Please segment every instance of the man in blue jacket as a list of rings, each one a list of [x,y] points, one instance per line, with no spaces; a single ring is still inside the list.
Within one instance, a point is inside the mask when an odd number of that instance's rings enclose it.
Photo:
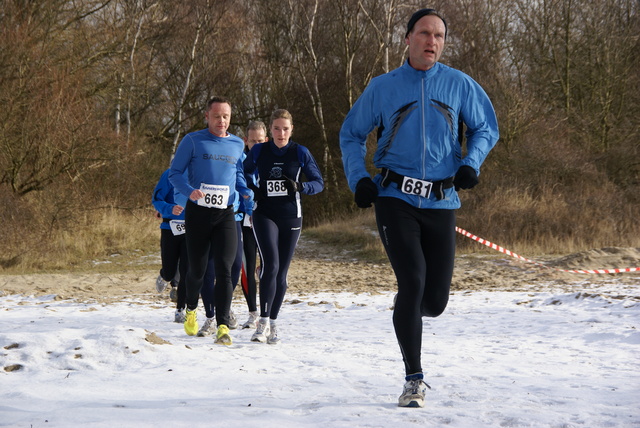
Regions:
[[[205,116],[208,128],[187,134],[180,143],[170,167],[169,178],[178,193],[189,196],[185,209],[186,242],[189,262],[186,283],[186,318],[184,324],[185,332],[189,335],[196,335],[198,331],[196,311],[211,249],[215,270],[214,304],[217,324],[216,343],[230,345],[232,341],[229,335],[230,312],[233,289],[231,270],[237,252],[238,241],[234,210],[235,199],[239,197],[249,198],[253,195],[246,185],[242,161],[244,142],[238,137],[227,132],[231,116],[231,103],[222,97],[213,97],[208,101]],[[188,177],[182,175],[186,170]]]
[[[183,203],[177,202],[173,186],[168,180],[169,168],[161,176],[153,192],[152,203],[162,219],[161,228],[161,257],[162,267],[156,281],[156,290],[161,294],[170,283],[172,288],[171,293],[172,298],[176,303],[175,322],[184,323],[185,295],[184,283],[187,270],[187,254],[185,238]],[[179,276],[179,281],[175,280],[175,276]]]
[[[393,316],[394,328],[405,366],[405,385],[398,405],[405,407],[423,407],[426,388],[421,362],[422,316],[438,317],[447,306],[455,255],[455,210],[461,206],[456,190],[471,188],[477,184],[480,166],[499,138],[496,116],[490,100],[482,88],[468,75],[438,62],[443,50],[447,32],[446,20],[434,9],[421,9],[413,14],[408,23],[405,41],[409,48],[409,58],[401,67],[373,79],[345,118],[340,134],[340,142],[345,172],[357,206],[365,209],[374,204],[379,233],[397,279],[398,289]],[[377,146],[372,163],[381,171],[372,180],[365,164],[367,135],[377,127]],[[466,129],[467,154],[463,159],[461,147],[464,125]]]

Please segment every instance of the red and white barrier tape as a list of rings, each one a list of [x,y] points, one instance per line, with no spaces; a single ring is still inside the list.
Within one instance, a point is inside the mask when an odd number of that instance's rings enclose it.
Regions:
[[[465,236],[486,246],[520,260],[546,268],[564,272],[572,273],[593,274],[607,274],[633,272],[640,272],[640,267],[632,268],[608,269],[582,270],[568,270],[550,267],[542,263],[525,258],[513,252],[470,233],[463,229],[456,227],[457,232]]]

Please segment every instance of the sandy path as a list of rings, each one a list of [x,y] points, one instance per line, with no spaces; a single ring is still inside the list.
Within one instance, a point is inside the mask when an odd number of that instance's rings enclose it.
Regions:
[[[559,289],[581,291],[592,285],[610,284],[623,295],[625,288],[640,286],[640,273],[604,274],[570,274],[525,263],[501,254],[462,255],[457,258],[452,289],[456,291],[465,290],[554,291]],[[148,268],[124,268],[118,273],[103,273],[97,272],[18,275],[0,275],[0,295],[20,294],[29,295],[56,295],[58,299],[74,299],[79,301],[108,303],[137,296],[145,300],[168,299],[168,293],[159,296],[155,291],[155,280],[159,267],[159,257],[156,263],[148,264]],[[313,242],[300,242],[289,275],[289,289],[292,294],[316,293],[320,291],[377,292],[395,289],[395,278],[388,264],[375,264],[359,262],[343,251],[339,253],[333,248],[323,247]],[[548,258],[539,261],[560,269],[587,269],[640,267],[640,248],[606,248],[578,253],[559,258]],[[237,289],[234,299],[244,301],[241,291]]]

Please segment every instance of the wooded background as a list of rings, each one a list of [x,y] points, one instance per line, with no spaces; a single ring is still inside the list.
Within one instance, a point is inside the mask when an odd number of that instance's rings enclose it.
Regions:
[[[286,108],[294,115],[294,140],[310,148],[320,165],[326,181],[325,192],[305,200],[305,224],[309,226],[351,215],[356,210],[342,170],[338,133],[344,117],[372,77],[400,66],[407,56],[404,34],[409,16],[420,7],[435,7],[446,16],[449,32],[441,62],[466,72],[482,85],[496,106],[501,138],[482,168],[480,186],[463,193],[458,225],[505,245],[537,245],[544,251],[605,246],[640,245],[638,217],[640,210],[640,143],[639,2],[635,0],[452,0],[427,2],[387,0],[195,0],[180,2],[169,0],[2,0],[0,15],[0,183],[3,252],[0,266],[9,266],[25,254],[51,252],[60,233],[91,227],[97,213],[117,212],[137,218],[149,215],[152,190],[184,134],[204,127],[203,107],[211,95],[223,95],[234,103],[231,132],[241,136],[249,119],[267,120],[275,108]]]

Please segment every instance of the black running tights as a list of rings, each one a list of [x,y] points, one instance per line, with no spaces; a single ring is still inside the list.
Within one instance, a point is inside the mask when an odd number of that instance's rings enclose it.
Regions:
[[[236,255],[238,240],[236,222],[234,216],[233,206],[223,209],[209,208],[198,205],[188,200],[185,214],[186,240],[189,265],[186,284],[186,299],[187,307],[191,310],[197,307],[209,258],[209,251],[211,251],[215,268],[215,280],[214,295],[216,320],[219,325],[224,324],[229,326],[229,313],[233,290],[231,271]]]
[[[393,315],[394,328],[403,358],[406,374],[421,373],[422,316],[437,317],[444,311],[447,305],[453,272],[455,253],[455,210],[419,209],[397,198],[387,197],[379,197],[375,204],[376,217],[380,235],[398,283],[398,293]]]
[[[187,272],[187,255],[185,235],[179,235],[175,236],[170,229],[161,229],[161,256],[162,266],[160,274],[165,281],[172,281],[175,277],[177,272],[179,272],[179,278],[176,309],[184,309],[185,305],[185,283]]]
[[[257,260],[257,245],[252,227],[242,226],[243,246],[245,263],[244,268],[244,277],[242,283],[243,292],[250,312],[254,312],[257,311],[257,284],[255,275]]]
[[[276,320],[283,302],[287,287],[287,275],[301,231],[302,218],[289,219],[285,218],[272,219],[254,211],[253,218],[253,226],[262,264],[259,287],[261,317],[268,317],[272,320]]]

